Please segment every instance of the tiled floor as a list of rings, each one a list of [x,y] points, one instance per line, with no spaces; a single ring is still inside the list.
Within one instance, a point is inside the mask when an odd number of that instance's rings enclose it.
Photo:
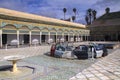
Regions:
[[[110,54],[107,56],[103,58],[100,58],[99,61],[93,64],[89,67],[81,70],[77,72],[80,72],[74,76],[72,75],[73,77],[72,78],[68,77],[71,78],[68,80],[120,80],[120,49],[115,50],[112,54]],[[12,54],[13,55],[25,55],[23,56],[28,57],[38,55],[43,55],[43,53],[50,51],[50,46],[36,46],[38,47],[34,47],[18,48],[20,49],[16,48],[7,50],[3,49],[0,50],[0,61],[3,61],[5,56],[8,56]],[[81,66],[85,67],[84,66],[86,66],[87,66],[88,63],[86,62],[85,64],[84,62],[85,62],[86,61],[80,61],[83,63],[80,63],[80,66],[76,66],[79,67]],[[58,77],[59,78],[59,76],[55,76],[55,77],[53,76],[54,78],[48,79],[44,79],[47,80],[55,80],[53,79],[55,78],[57,80],[56,77]],[[61,71],[61,74],[66,75],[62,73],[64,71]],[[41,59],[40,65],[43,61]],[[61,79],[58,80],[64,80],[63,79],[62,77]],[[52,65],[54,64],[51,64],[51,62],[48,63]],[[61,62],[61,63],[63,66],[63,62]],[[60,66],[60,61],[59,62],[58,66],[59,64]],[[85,65],[83,66],[83,64],[84,63],[84,64]],[[68,65],[67,63],[66,65],[68,66]],[[66,74],[68,72],[67,70]],[[69,66],[70,65],[72,64],[69,64]],[[71,66],[74,67],[75,67],[75,66]],[[93,61],[94,63],[94,60]]]
[[[25,47],[21,48],[16,48],[6,49],[8,50],[4,49],[1,49],[0,52],[0,61],[3,61],[5,56],[18,55],[24,55],[22,56],[27,57],[39,55],[43,55],[45,53],[50,51],[50,47],[52,47],[48,45],[46,46],[41,46],[33,47],[35,46],[31,47],[27,47],[23,48]]]
[[[110,54],[94,64],[86,69],[85,69],[81,72],[77,74],[73,77],[68,80],[120,80],[120,49],[118,49],[115,51],[111,54]]]

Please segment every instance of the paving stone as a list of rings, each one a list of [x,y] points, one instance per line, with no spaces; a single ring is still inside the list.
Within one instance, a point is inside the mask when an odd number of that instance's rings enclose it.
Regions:
[[[102,80],[110,80],[110,78],[105,76],[100,76],[99,78]]]
[[[87,78],[83,78],[81,79],[75,79],[78,80],[89,80]]]
[[[95,77],[95,75],[91,74],[86,74],[85,76],[88,78]]]
[[[111,79],[116,80],[120,80],[120,49],[118,49],[116,50],[107,56],[102,58],[96,59],[99,61],[97,62],[96,62],[90,66],[79,73],[75,76],[69,79],[70,80],[113,80]],[[8,56],[12,54],[13,55],[25,55],[23,56],[28,57],[38,55],[43,55],[43,53],[48,52],[50,50],[50,46],[37,46],[39,47],[35,47],[19,48],[20,49],[16,48],[14,49],[4,50],[0,49],[0,52],[3,52],[1,53],[0,54],[0,61],[2,61],[4,57],[4,56]],[[34,64],[36,65],[32,64],[34,65],[27,63],[28,64],[33,67],[37,67],[37,69],[39,69],[38,65]],[[49,64],[51,64],[50,62],[45,65],[49,66]],[[61,79],[58,80],[66,80],[61,77]],[[19,64],[22,64],[22,62],[19,62],[18,65],[19,67]],[[60,77],[56,77],[56,76],[53,78],[60,78]],[[65,75],[63,71],[62,75]],[[61,65],[61,64],[64,65],[61,63],[58,64]],[[84,59],[83,63],[85,61]],[[70,70],[72,69],[71,67]],[[39,60],[38,62],[40,62]],[[86,62],[85,64],[87,64]],[[55,64],[54,66],[56,66]],[[50,79],[52,79],[51,77]],[[39,77],[39,74],[38,75]]]
[[[113,80],[120,80],[120,78],[116,79]]]
[[[95,70],[95,69],[91,67],[86,70],[92,71]]]
[[[108,72],[104,72],[103,74],[107,76],[109,76],[114,75],[112,73]]]
[[[85,73],[85,71],[81,73],[86,74],[91,74],[91,72],[87,71]]]
[[[96,78],[100,78],[98,80],[100,79],[101,80],[112,80],[112,79],[116,80],[120,80],[120,68],[119,69],[120,65],[120,60],[119,59],[120,55],[117,55],[117,58],[116,55],[117,54],[120,52],[120,50],[118,50],[108,56],[104,58],[101,59],[103,60],[101,60],[96,63],[92,65],[90,66],[92,67],[87,68],[85,72],[84,71],[81,73],[85,74],[88,80],[96,80],[98,79],[93,79]],[[88,73],[93,73],[94,75],[93,76],[90,74]],[[97,77],[92,77],[95,75]],[[118,77],[119,79],[117,79]]]
[[[77,79],[81,79],[86,78],[85,75],[78,75],[77,73],[76,77]]]
[[[78,75],[83,75],[81,72],[76,75],[80,76]]]
[[[103,70],[98,70],[102,73],[106,73],[108,71],[101,69]]]
[[[96,67],[95,69],[99,70],[103,69],[101,67]]]
[[[91,73],[96,74],[100,73],[96,70],[97,71],[91,71]]]
[[[100,76],[104,76],[104,74],[98,73],[99,74],[94,74],[99,77]]]
[[[120,72],[114,72],[115,75],[120,75]]]
[[[76,77],[73,77],[68,80],[76,80]]]
[[[100,79],[96,77],[92,77],[92,78],[87,79],[89,80],[100,80]]]
[[[114,75],[108,76],[110,79],[118,79],[118,77]]]

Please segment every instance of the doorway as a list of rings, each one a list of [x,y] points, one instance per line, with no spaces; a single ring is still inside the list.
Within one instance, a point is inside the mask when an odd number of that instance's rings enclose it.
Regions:
[[[42,35],[42,42],[45,42],[45,35]]]
[[[7,44],[7,34],[2,34],[2,44]]]
[[[66,41],[68,41],[68,35],[66,35]]]
[[[56,35],[54,35],[54,42],[56,42]]]
[[[28,44],[29,42],[29,35],[24,35],[24,44]]]

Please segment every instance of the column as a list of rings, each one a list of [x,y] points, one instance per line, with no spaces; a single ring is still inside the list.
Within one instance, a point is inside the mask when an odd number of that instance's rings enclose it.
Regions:
[[[29,44],[31,47],[31,31],[29,31]]]
[[[50,32],[48,32],[48,41],[50,44]]]
[[[48,34],[49,36],[49,40],[50,38],[50,32]]]
[[[79,42],[79,35],[78,33],[77,42]]]
[[[83,41],[83,36],[81,34],[81,41]]]
[[[2,29],[0,29],[0,48],[2,48]]]
[[[17,47],[19,47],[19,41],[20,43],[19,36],[19,30],[17,30],[17,39],[18,43]]]
[[[64,38],[64,33],[62,33],[62,38]]]
[[[57,42],[57,31],[56,33],[56,44]]]
[[[41,44],[41,38],[42,32],[40,32],[40,41],[39,39],[40,42],[39,43]]]

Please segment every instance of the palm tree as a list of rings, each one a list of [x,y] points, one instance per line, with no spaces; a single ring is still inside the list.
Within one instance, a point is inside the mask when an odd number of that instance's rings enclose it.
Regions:
[[[105,9],[107,15],[110,11],[110,8],[108,7]]]
[[[65,19],[65,14],[67,10],[66,8],[63,8],[64,16],[64,21]]]
[[[91,24],[92,18],[92,9],[91,8],[87,10],[87,11],[89,18],[90,22],[89,20],[89,24]]]
[[[87,10],[87,12],[85,18],[86,22],[88,25],[92,24],[92,20],[93,22],[96,18],[97,11],[90,8]]]
[[[97,11],[95,10],[92,11],[93,16],[93,20],[97,19],[96,18]]]
[[[74,11],[75,16],[71,16],[74,18],[73,22],[76,18],[76,8],[73,8],[73,13]]]
[[[76,17],[76,8],[73,8],[73,11],[75,14]]]
[[[89,19],[87,15],[86,14],[85,19],[88,26],[89,23]]]

